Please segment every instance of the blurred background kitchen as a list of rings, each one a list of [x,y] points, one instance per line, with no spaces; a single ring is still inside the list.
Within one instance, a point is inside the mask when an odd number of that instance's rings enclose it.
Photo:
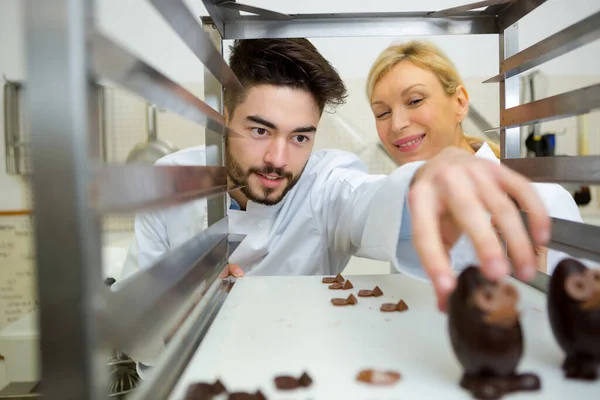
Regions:
[[[0,0],[0,80],[4,89],[0,101],[0,329],[19,321],[14,328],[0,334],[0,389],[10,381],[27,380],[32,374],[27,345],[35,334],[35,329],[25,316],[37,307],[34,286],[35,271],[30,213],[34,207],[28,181],[29,168],[28,123],[21,104],[26,91],[27,75],[25,71],[23,13],[21,0]],[[349,90],[348,102],[332,114],[324,113],[314,149],[339,148],[356,153],[374,173],[390,173],[396,166],[378,144],[373,118],[365,96],[365,79],[371,64],[379,52],[393,41],[405,41],[411,37],[383,38],[358,38],[310,39],[339,71]],[[101,108],[103,140],[101,148],[103,160],[108,163],[144,162],[174,150],[204,144],[204,129],[171,113],[152,107],[140,98],[121,89],[100,85],[98,95],[102,97]],[[203,95],[203,67],[150,4],[143,0],[97,0],[97,19],[102,31],[140,56],[170,78],[181,84],[201,99]],[[464,79],[471,97],[472,113],[464,126],[466,134],[497,141],[495,131],[484,134],[483,129],[499,126],[499,85],[481,83],[498,73],[498,40],[496,35],[470,35],[466,36],[439,36],[428,38],[438,45],[453,59]],[[526,73],[521,82],[521,102],[544,98],[600,82],[600,43],[595,41]],[[522,128],[523,155],[600,155],[600,113],[596,111],[584,116],[562,119]],[[418,2],[401,2],[394,0],[340,0],[304,0],[300,2],[268,0],[247,0],[248,4],[287,13],[407,11],[438,10],[468,3],[460,0],[422,0]],[[549,0],[519,23],[519,48],[523,49],[600,10],[600,2],[595,0]],[[132,235],[133,220],[131,216],[108,217],[104,222],[104,275],[117,278]],[[585,222],[600,225],[600,191],[595,187],[590,188],[568,187],[580,205]],[[346,274],[389,273],[387,263],[354,258],[347,267]],[[187,5],[197,16],[208,15],[200,0],[186,0]],[[534,133],[542,137],[541,145],[531,140]],[[6,367],[4,359],[21,360]]]

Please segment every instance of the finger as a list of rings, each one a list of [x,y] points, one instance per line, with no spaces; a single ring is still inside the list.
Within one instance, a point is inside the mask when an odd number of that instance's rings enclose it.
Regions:
[[[244,272],[240,266],[236,264],[229,264],[229,271],[231,275],[237,278],[242,277],[244,276]]]
[[[439,221],[440,216],[438,195],[430,180],[422,180],[414,184],[409,194],[409,205],[411,214],[413,234],[413,244],[425,271],[432,281],[437,298],[439,311],[445,311],[448,296],[455,286],[455,278],[450,265],[448,255],[444,248]]]
[[[223,279],[227,278],[230,274],[230,264],[227,264],[222,271],[218,276],[218,278]]]
[[[462,168],[454,168],[446,170],[439,180],[444,190],[445,199],[454,219],[459,227],[471,240],[481,264],[482,273],[489,279],[494,280],[501,279],[509,273],[510,269],[506,256],[500,244],[495,231],[491,225],[489,216],[486,212],[483,201],[479,198],[477,190],[472,179],[467,171]]]
[[[504,194],[494,179],[490,179],[485,170],[481,169],[473,169],[468,171],[478,191],[479,196],[482,200],[485,207],[492,216],[493,223],[499,230],[505,243],[514,266],[516,275],[520,279],[528,281],[535,277],[536,265],[536,260],[534,247],[520,214],[515,205],[505,193]]]
[[[551,221],[548,215],[544,204],[529,180],[507,167],[494,165],[492,168],[502,188],[512,197],[517,201],[522,210],[527,212],[530,229],[533,239],[537,245],[546,245],[550,238],[551,228]]]

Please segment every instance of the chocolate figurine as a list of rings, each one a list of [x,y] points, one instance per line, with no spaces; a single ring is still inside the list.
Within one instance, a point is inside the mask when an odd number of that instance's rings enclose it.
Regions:
[[[548,314],[553,333],[557,341],[566,354],[566,358],[562,366],[566,377],[572,379],[595,380],[600,359],[600,270],[589,269],[580,262],[574,259],[564,259],[557,266],[550,279],[548,298]]]
[[[494,283],[487,280],[476,266],[470,266],[460,274],[456,289],[450,296],[448,310],[449,333],[453,349],[464,370],[460,385],[478,399],[498,399],[509,392],[540,390],[540,380],[535,374],[517,374],[516,369],[523,353],[523,337],[516,306],[518,299],[518,291],[512,286],[505,283]]]

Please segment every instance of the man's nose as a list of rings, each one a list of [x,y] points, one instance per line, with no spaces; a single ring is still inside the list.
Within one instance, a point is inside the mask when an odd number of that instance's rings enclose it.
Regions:
[[[264,161],[269,164],[276,168],[283,168],[287,166],[288,162],[288,157],[287,140],[280,138],[273,138],[270,142],[264,157]]]

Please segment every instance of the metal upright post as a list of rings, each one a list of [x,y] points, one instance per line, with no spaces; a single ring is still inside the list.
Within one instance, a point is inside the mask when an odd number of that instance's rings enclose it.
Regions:
[[[500,128],[501,158],[519,158],[521,151],[521,136],[519,126],[512,128]],[[520,87],[519,76],[514,76],[500,82],[500,113],[509,108],[518,106],[520,102]],[[501,71],[501,67],[504,60],[514,55],[519,51],[518,26],[515,24],[502,31],[499,34],[499,59],[500,65],[499,70]]]
[[[225,165],[225,137],[207,127],[205,128],[206,166],[221,166]],[[222,115],[224,111],[223,98],[223,86],[205,66],[204,71],[204,101]],[[227,209],[226,194],[214,197],[207,200],[208,207],[207,212],[208,225],[211,226],[227,215]],[[210,24],[206,24],[202,27],[209,34],[211,39],[218,50],[222,55],[223,51],[223,41],[221,35],[215,26]]]
[[[94,118],[97,107],[94,85],[88,73],[89,49],[87,41],[93,27],[93,0],[28,0],[26,4],[27,66],[29,115],[31,123],[33,173],[32,182],[34,197],[35,246],[37,265],[37,283],[40,306],[39,330],[41,341],[41,391],[45,400],[90,400],[108,397],[108,378],[105,354],[100,352],[100,340],[94,312],[101,306],[102,285],[100,219],[90,206],[90,180],[93,161],[97,159],[98,123]]]

